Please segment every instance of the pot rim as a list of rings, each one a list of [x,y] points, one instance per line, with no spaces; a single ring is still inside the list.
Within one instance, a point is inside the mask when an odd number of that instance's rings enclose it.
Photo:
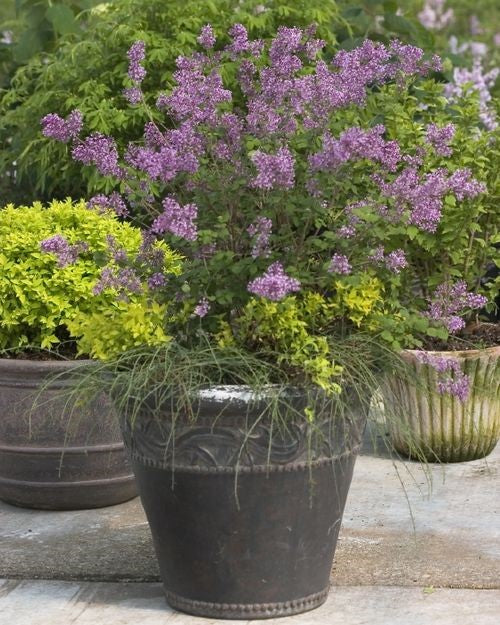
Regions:
[[[40,360],[5,358],[0,358],[0,371],[11,373],[35,373],[40,372],[44,373],[51,372],[62,372],[97,362],[91,359],[58,360],[54,359],[44,360]]]
[[[425,353],[440,356],[451,358],[457,358],[458,357],[466,359],[483,355],[500,355],[500,345],[495,345],[487,348],[466,350],[432,350],[422,349],[418,350],[414,349],[403,349],[401,353],[404,354],[408,354],[414,357],[419,353]]]

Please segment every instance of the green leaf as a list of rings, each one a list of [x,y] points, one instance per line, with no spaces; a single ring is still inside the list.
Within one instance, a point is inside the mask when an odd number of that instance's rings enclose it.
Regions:
[[[79,33],[80,28],[76,21],[75,17],[72,10],[68,6],[57,4],[58,5],[53,5],[47,9],[45,16],[52,24],[54,29],[58,34],[62,35],[74,33]]]

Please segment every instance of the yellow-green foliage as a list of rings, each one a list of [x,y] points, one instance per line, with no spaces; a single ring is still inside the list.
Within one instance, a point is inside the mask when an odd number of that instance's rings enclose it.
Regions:
[[[166,307],[156,302],[149,302],[145,296],[135,301],[126,302],[117,300],[111,303],[107,307],[95,312],[80,312],[71,320],[67,322],[67,326],[72,335],[80,337],[78,341],[78,348],[81,353],[87,353],[100,360],[107,360],[117,356],[123,351],[144,345],[154,346],[167,342],[169,339],[164,330]]]
[[[332,356],[328,338],[331,334],[333,326],[338,320],[347,318],[357,325],[365,324],[372,329],[376,328],[373,319],[383,304],[380,281],[365,274],[355,277],[351,277],[352,283],[337,281],[333,295],[328,298],[318,293],[307,292],[300,296],[289,296],[280,301],[275,302],[264,298],[252,298],[232,324],[223,323],[218,336],[219,344],[224,346],[236,343],[244,344],[259,351],[277,355],[278,363],[285,364],[302,373],[312,382],[330,392],[338,392],[340,388],[336,381],[342,373],[342,368],[336,365]]]
[[[129,301],[118,302],[114,291],[108,290],[97,296],[92,293],[100,274],[101,269],[97,260],[107,254],[107,235],[114,237],[117,247],[122,248],[133,258],[139,250],[142,240],[140,231],[126,223],[121,223],[114,214],[87,209],[84,202],[74,203],[69,199],[61,202],[55,201],[45,208],[40,202],[28,207],[15,207],[10,205],[0,210],[0,349],[29,347],[54,349],[62,338],[78,338],[77,344],[80,353],[107,359],[126,349],[139,344],[155,344],[168,340],[161,326],[167,307],[149,302],[147,294],[131,295]],[[63,267],[58,266],[56,255],[40,251],[41,241],[58,234],[63,235],[70,244],[85,242],[89,247],[74,263]],[[179,259],[165,246],[165,272],[176,273],[179,269]]]

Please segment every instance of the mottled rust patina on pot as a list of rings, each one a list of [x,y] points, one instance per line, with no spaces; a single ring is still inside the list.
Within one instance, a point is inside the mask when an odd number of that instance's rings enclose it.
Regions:
[[[332,416],[330,399],[316,401],[314,426],[305,417],[306,397],[298,391],[290,391],[286,401],[294,408],[286,430],[272,430],[268,402],[264,396],[257,399],[242,387],[216,387],[200,394],[195,407],[196,420],[177,417],[174,426],[168,408],[154,416],[144,408],[131,420],[123,419],[124,437],[131,456],[140,494],[150,525],[168,603],[181,611],[212,618],[261,619],[301,613],[321,605],[327,597],[331,569],[343,512],[365,421],[361,415]]]
[[[402,454],[411,457],[422,457],[431,462],[459,462],[483,458],[493,451],[500,437],[500,346],[477,350],[426,352],[435,356],[459,361],[463,372],[470,377],[470,392],[466,401],[462,402],[456,397],[437,393],[438,374],[431,366],[420,361],[416,350],[405,350],[401,355],[408,368],[409,375],[392,375],[387,377],[383,390],[389,435],[394,448]]]
[[[82,406],[68,404],[68,388],[71,372],[85,361],[40,361],[9,359],[0,359],[0,499],[12,504],[25,507],[56,510],[78,509],[108,506],[126,501],[136,496],[135,480],[125,452],[117,417],[110,402],[103,398]],[[54,381],[40,393],[40,389],[50,378],[63,374]]]

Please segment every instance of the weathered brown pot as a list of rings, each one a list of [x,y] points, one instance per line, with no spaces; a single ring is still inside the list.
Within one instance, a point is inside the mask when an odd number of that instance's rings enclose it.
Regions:
[[[131,421],[123,419],[124,438],[130,452],[142,502],[148,517],[168,603],[181,611],[212,618],[260,619],[301,613],[321,605],[326,600],[336,542],[364,423],[362,415],[332,416],[329,400],[317,401],[315,426],[307,422],[304,411],[306,399],[299,391],[291,391],[286,400],[295,409],[289,414],[280,406],[280,414],[289,424],[287,431],[278,432],[276,425],[272,429],[269,414],[269,401],[264,396],[257,399],[242,387],[216,387],[200,395],[195,411],[198,416],[194,421],[178,416],[173,423],[169,404],[153,415],[145,407]]]
[[[437,352],[429,352],[437,356],[453,358],[460,361],[462,370],[470,377],[471,391],[467,401],[461,402],[458,398],[436,393],[438,375],[432,367],[419,361],[414,350],[405,350],[401,355],[409,368],[410,376],[388,376],[383,392],[387,415],[387,425],[392,444],[397,451],[408,456],[425,457],[428,461],[451,462],[467,461],[484,457],[491,453],[500,437],[500,346],[480,350]]]
[[[51,375],[69,373],[83,361],[32,361],[0,358],[0,499],[12,504],[25,507],[58,510],[101,507],[123,502],[137,496],[135,481],[125,452],[118,421],[110,402],[103,398],[85,406],[67,406],[68,396],[63,393],[71,383],[68,378],[59,378],[40,393],[40,389]]]

